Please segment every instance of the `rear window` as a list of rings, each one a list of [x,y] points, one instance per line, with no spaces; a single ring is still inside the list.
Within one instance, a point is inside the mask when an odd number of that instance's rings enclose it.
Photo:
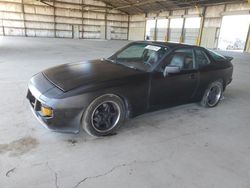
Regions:
[[[222,55],[214,51],[210,50],[208,50],[209,54],[212,56],[215,61],[223,61],[227,59]]]

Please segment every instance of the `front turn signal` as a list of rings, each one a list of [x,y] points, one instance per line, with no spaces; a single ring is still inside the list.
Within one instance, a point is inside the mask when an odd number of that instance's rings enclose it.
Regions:
[[[53,112],[51,108],[47,107],[43,107],[42,105],[41,110],[41,112],[43,116],[48,117],[52,117]]]

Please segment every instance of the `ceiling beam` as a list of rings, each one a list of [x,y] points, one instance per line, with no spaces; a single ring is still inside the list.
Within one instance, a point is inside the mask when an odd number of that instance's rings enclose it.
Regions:
[[[119,10],[127,8],[131,8],[132,6],[132,8],[145,5],[154,3],[159,2],[163,2],[167,0],[145,0],[147,1],[139,2],[127,5],[117,7],[114,9],[119,9]]]
[[[138,7],[133,7],[138,10],[140,11],[138,12],[144,13],[146,12],[142,9]],[[131,5],[131,2],[130,2],[126,0],[119,0],[127,4]]]

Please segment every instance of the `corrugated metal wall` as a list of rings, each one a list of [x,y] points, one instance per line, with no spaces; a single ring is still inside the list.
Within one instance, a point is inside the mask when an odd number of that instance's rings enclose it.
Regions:
[[[50,6],[34,0],[0,0],[0,35],[13,36],[45,37],[75,38],[94,39],[105,39],[105,37],[112,39],[127,39],[128,29],[128,16],[120,11],[109,9],[106,10],[106,4],[99,1],[91,0],[57,0],[48,4],[52,5]]]

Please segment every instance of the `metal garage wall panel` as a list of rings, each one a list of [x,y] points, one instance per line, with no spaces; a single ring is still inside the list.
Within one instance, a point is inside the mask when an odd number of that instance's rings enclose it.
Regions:
[[[169,16],[170,14],[170,12],[168,11],[162,11],[164,12],[160,12],[158,15],[158,17],[164,17],[164,18]]]
[[[126,40],[127,38],[127,34],[123,34],[111,33],[111,39],[114,40]]]
[[[108,21],[108,25],[107,23],[108,26],[121,27],[127,27],[127,23],[125,23],[114,21]]]
[[[206,17],[209,18],[221,17],[221,13],[224,12],[225,5],[219,5],[215,6],[211,6],[207,7],[206,13]]]
[[[12,2],[22,3],[21,2],[23,1],[21,0],[11,0],[11,3]],[[10,1],[10,0],[1,0],[3,2],[8,2],[6,3],[10,2]]]
[[[72,38],[72,32],[70,31],[56,31],[56,36],[62,38]]]
[[[94,33],[88,32],[84,32],[83,34],[83,38],[88,39],[99,39],[100,37],[100,33]]]
[[[124,21],[128,21],[128,16],[124,15],[119,15],[107,14],[107,19],[110,20]]]
[[[23,1],[24,4],[39,5],[43,5],[41,2],[32,0],[25,0],[21,0],[21,3]]]
[[[203,31],[203,36],[201,42],[201,46],[208,48],[215,48],[216,44],[215,38],[216,39],[217,28],[215,27],[211,27],[209,28],[204,28]]]
[[[26,32],[26,35],[32,37],[54,37],[54,33],[53,31],[39,30],[28,29]]]
[[[56,29],[61,30],[68,30],[72,31],[72,25],[70,24],[56,24]]]
[[[64,18],[60,17],[56,17],[56,22],[62,23],[75,24],[82,24],[82,20],[79,18],[73,18],[75,19],[71,18],[65,18],[67,17]]]
[[[6,27],[24,27],[24,22],[22,20],[18,21],[17,19],[17,21],[9,20],[3,20],[3,25]]]
[[[157,13],[148,13],[147,16],[147,18],[153,18],[157,17]]]
[[[201,7],[197,7],[199,8],[192,8],[188,9],[187,14],[190,15],[201,15],[203,10],[203,8]]]
[[[57,16],[70,17],[74,17],[81,18],[82,16],[82,12],[79,10],[72,10],[66,9],[56,8],[55,13]]]
[[[206,18],[205,20],[204,27],[220,27],[222,20],[222,18]]]
[[[228,4],[226,7],[226,11],[233,11],[246,10],[250,10],[250,3],[240,3],[236,4]]]
[[[138,27],[134,28],[130,28],[129,31],[129,40],[144,40],[144,35],[145,31],[144,27]]]
[[[142,14],[138,15],[131,15],[130,18],[130,22],[136,21],[140,21],[145,22],[145,14]]]
[[[105,21],[104,20],[102,21],[98,21],[94,20],[84,19],[83,22],[84,25],[105,25]]]
[[[25,33],[24,29],[9,28],[4,27],[6,28],[4,29],[5,31],[5,35],[14,36],[23,36]]]
[[[129,32],[129,40],[144,40],[145,30],[145,23],[146,25],[145,18],[145,14],[141,14],[137,15],[134,15],[130,16],[130,22],[129,27],[130,25]]]
[[[18,12],[22,12],[22,8],[20,4],[13,4],[9,2],[3,2],[5,3],[1,2],[0,3],[0,11],[9,11]]]
[[[81,0],[58,0],[58,2],[62,2],[63,3],[64,2],[75,3],[78,4],[76,3],[81,3]]]
[[[0,19],[9,19],[22,20],[23,18],[23,14],[21,13],[7,12],[2,12],[0,15]]]
[[[84,0],[84,3],[87,4],[101,6],[106,6],[105,3],[101,2],[102,1],[90,0]]]
[[[103,19],[104,21],[105,17],[105,14],[103,13],[98,13],[88,12],[84,12],[83,15],[84,18],[87,19],[89,18],[94,19]]]
[[[45,16],[41,15],[32,15],[26,14],[25,16],[25,20],[27,21],[42,22],[54,22],[54,18],[53,16],[49,16],[43,15]]]
[[[32,5],[24,5],[24,9],[25,13],[40,14],[49,15],[53,15],[53,8],[46,6],[48,7],[44,7]]]
[[[100,32],[100,28],[102,27],[99,26],[86,26],[82,28],[81,26],[80,29],[85,31],[88,32]]]
[[[54,24],[52,23],[44,23],[30,22],[26,22],[25,26],[27,27],[25,28],[40,29],[49,29],[53,30],[54,28]]]
[[[108,22],[105,21],[106,4],[100,1],[92,0],[57,0],[54,4],[56,8],[51,7],[39,1],[29,0],[2,0],[0,3],[0,12],[1,10],[0,19],[3,19],[3,25],[0,29],[3,35],[3,27],[11,27],[15,29],[26,27],[26,32],[17,32],[9,30],[6,35],[9,33],[17,35],[19,34],[23,36],[45,36],[52,37],[50,36],[65,37],[79,37],[96,38],[100,37],[101,28],[102,26],[102,31],[105,31],[105,22],[110,27],[109,31],[112,38],[117,39],[125,39],[128,31],[128,16],[124,13],[118,10],[109,10],[107,16]],[[92,5],[100,6],[100,10],[93,10]],[[22,1],[24,2],[24,13],[22,7]],[[101,34],[105,37],[105,32]],[[83,2],[85,6],[81,6]],[[52,4],[54,2],[47,2]],[[10,14],[6,11],[12,12]],[[6,20],[9,22],[4,22]],[[19,3],[12,3],[17,2]]]
[[[185,14],[185,10],[174,10],[172,13],[173,16],[181,16]]]
[[[75,4],[77,3],[73,4],[69,4],[61,2],[58,2],[58,0],[55,4],[55,5],[57,8],[72,9],[81,9],[81,8],[80,4]]]
[[[145,25],[145,22],[130,22],[130,27],[134,28],[138,28],[143,27],[144,29]]]

